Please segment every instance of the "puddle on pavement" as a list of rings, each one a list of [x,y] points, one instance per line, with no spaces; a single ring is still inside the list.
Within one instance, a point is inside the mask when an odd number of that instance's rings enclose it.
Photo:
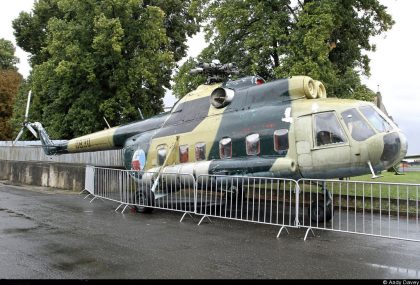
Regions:
[[[370,263],[369,265],[376,268],[386,269],[389,273],[396,274],[405,274],[406,276],[406,278],[411,278],[416,279],[420,278],[420,270],[418,269],[411,269],[407,268],[390,266],[378,264],[372,264]]]
[[[82,258],[74,261],[68,262],[57,262],[52,266],[56,268],[65,271],[72,271],[77,267],[87,265],[95,262],[98,260],[91,258]]]

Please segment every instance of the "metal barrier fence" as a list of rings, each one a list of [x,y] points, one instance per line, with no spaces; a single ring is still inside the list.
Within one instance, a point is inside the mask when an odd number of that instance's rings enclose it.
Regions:
[[[317,229],[384,237],[407,240],[420,241],[419,214],[419,199],[420,185],[412,184],[406,184],[352,181],[348,180],[318,180],[302,179],[298,181],[300,189],[300,226],[308,228],[305,236],[305,240],[311,229]]]
[[[147,172],[102,168],[94,167],[94,197],[91,201],[97,198],[105,199],[116,202],[120,204],[115,211],[123,207],[122,213],[130,205],[139,212],[150,212],[156,208],[182,212],[187,213],[194,213],[195,198],[194,194],[195,180],[193,176],[188,174]]]
[[[420,241],[419,208],[420,184],[404,184],[342,180],[328,180],[302,179],[297,181],[289,179],[217,175],[200,175],[195,179],[193,175],[189,174],[158,172],[144,172],[92,167],[87,172],[87,189],[94,197],[91,202],[98,197],[119,203],[115,211],[123,208],[122,213],[130,206],[140,212],[149,212],[154,208],[183,212],[182,220],[188,214],[202,215],[199,225],[206,219],[212,217],[280,226],[277,238],[286,228],[307,228],[304,241],[313,229],[359,234],[414,241]]]
[[[267,224],[281,226],[278,236],[282,233],[280,232],[287,227],[298,227],[298,198],[299,189],[295,180],[285,179],[236,176],[204,175],[200,175],[197,179],[196,193],[197,201],[195,214],[203,216],[199,224],[207,217],[213,217]]]

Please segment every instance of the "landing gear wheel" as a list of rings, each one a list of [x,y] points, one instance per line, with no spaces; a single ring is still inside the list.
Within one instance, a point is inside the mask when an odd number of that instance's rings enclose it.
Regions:
[[[308,210],[308,215],[310,215],[312,222],[319,223],[325,222],[329,222],[332,218],[333,214],[333,210],[331,201],[327,201],[325,204],[323,200],[318,201],[312,202],[311,206]]]
[[[152,191],[148,190],[140,190],[136,192],[136,200],[137,205],[133,206],[137,213],[150,213],[154,210],[153,205],[154,207],[154,194]]]
[[[225,201],[229,206],[231,202],[233,206],[234,205],[241,205],[243,202],[243,190],[241,186],[241,189],[237,189],[236,187],[231,187],[231,191],[227,192],[225,197]]]

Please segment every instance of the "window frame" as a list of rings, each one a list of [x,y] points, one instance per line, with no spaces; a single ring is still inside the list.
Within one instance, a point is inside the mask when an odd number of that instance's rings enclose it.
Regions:
[[[374,106],[366,105],[362,105],[364,106],[359,106],[357,109],[366,120],[367,122],[372,128],[376,133],[386,133],[392,131],[394,128],[385,118],[382,114],[378,112],[379,111],[372,107]],[[369,109],[367,108],[372,109],[368,111],[370,111],[384,121],[389,128],[389,129],[382,130],[378,129],[377,125],[373,122],[371,120],[364,111],[364,110]]]
[[[359,109],[358,107],[354,107],[350,108],[340,112],[346,132],[348,133],[348,138],[358,142],[363,142],[372,137],[378,133],[376,129],[373,127],[369,121],[363,114]],[[355,114],[358,116],[362,124],[364,124],[366,129],[367,130],[372,131],[370,135],[363,139],[359,139],[355,138],[357,133],[353,134],[353,132],[349,127],[349,123],[346,119],[348,115],[347,116],[343,113],[349,112],[354,110],[354,113],[352,116]],[[360,128],[357,129],[360,130]]]
[[[346,133],[346,131],[336,111],[332,110],[328,110],[330,111],[325,111],[312,114],[312,126],[313,140],[312,138],[313,149],[323,149],[327,148],[336,147],[348,146],[349,144],[349,139]],[[317,125],[316,116],[324,114],[329,114],[327,113],[333,114],[337,123],[341,130],[341,136],[342,142],[333,143],[329,143],[318,145],[317,134],[318,134],[317,129]]]
[[[220,159],[231,159],[232,157],[233,147],[232,138],[228,137],[223,137],[223,138],[219,140],[219,155]],[[228,144],[230,145],[230,154],[228,156],[222,155],[222,146],[224,147]],[[225,140],[229,140],[229,143],[226,144],[222,144],[222,140],[223,141]]]
[[[288,151],[290,146],[289,141],[289,130],[287,129],[277,129],[279,130],[275,130],[273,134],[273,148],[276,153],[286,152]],[[288,136],[286,137],[287,143],[287,148],[282,148],[282,145],[277,143],[277,141],[283,136]],[[284,132],[284,134],[275,134],[278,132]],[[278,149],[277,147],[278,144]]]
[[[206,143],[204,142],[197,142],[194,149],[195,151],[195,160],[198,161],[202,161],[206,160]],[[203,151],[203,156],[197,155],[198,151]]]
[[[161,144],[156,147],[156,152],[157,164],[158,166],[162,166],[164,163],[167,157],[168,153],[167,154],[168,149],[166,144]],[[159,152],[162,150],[166,151],[162,162],[161,161],[161,157]]]
[[[261,139],[259,134],[258,133],[254,133],[246,136],[245,141],[246,152],[247,156],[256,156],[260,155],[261,151]],[[250,147],[252,147],[248,144],[252,143],[254,144],[255,142],[251,142],[250,140],[252,136],[257,136],[257,141],[256,141],[257,146],[256,150],[258,150],[254,153],[251,153],[250,151]]]
[[[184,145],[179,145],[179,162],[181,163],[185,163],[189,162],[189,145],[187,144],[182,144]],[[184,159],[186,156],[186,161],[183,161],[183,157]]]

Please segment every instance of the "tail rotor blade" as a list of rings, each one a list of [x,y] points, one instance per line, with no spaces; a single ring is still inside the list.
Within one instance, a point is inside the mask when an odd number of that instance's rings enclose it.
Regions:
[[[12,145],[14,146],[17,141],[19,140],[23,133],[24,129],[25,128],[21,128],[21,129],[17,136]]]
[[[26,123],[26,126],[33,135],[37,138],[38,138],[38,134],[37,133],[32,126],[28,123],[27,125]]]
[[[27,121],[28,117],[30,104],[31,96],[31,89],[28,94],[27,104],[26,108],[25,117],[25,122]]]

